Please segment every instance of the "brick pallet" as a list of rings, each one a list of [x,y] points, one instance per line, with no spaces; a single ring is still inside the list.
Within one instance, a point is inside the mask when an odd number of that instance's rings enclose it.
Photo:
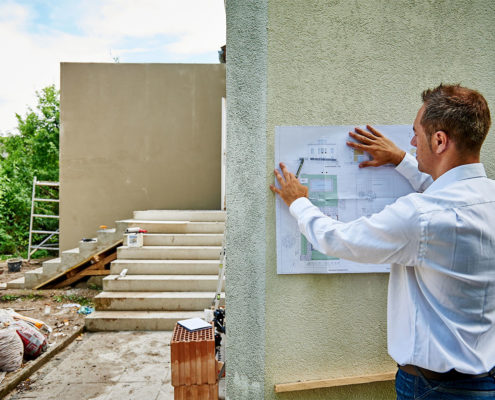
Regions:
[[[174,387],[174,400],[180,400],[184,399],[193,400],[218,400],[217,368],[215,354],[215,350],[214,327],[210,328],[191,332],[180,325],[176,323],[171,342],[171,366],[172,384]]]

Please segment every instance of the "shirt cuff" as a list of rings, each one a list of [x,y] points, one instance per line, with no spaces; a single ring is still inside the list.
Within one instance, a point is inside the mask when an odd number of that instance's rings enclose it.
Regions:
[[[400,163],[395,168],[397,172],[404,176],[407,176],[408,172],[412,169],[417,169],[417,161],[414,156],[406,152],[405,156],[404,157]]]
[[[314,206],[307,197],[301,197],[292,202],[289,208],[291,215],[297,219],[306,210],[310,207],[314,207]]]

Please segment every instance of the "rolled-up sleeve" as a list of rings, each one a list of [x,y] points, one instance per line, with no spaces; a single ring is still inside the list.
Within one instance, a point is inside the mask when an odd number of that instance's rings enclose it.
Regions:
[[[382,264],[387,263],[396,263],[404,265],[417,265],[420,233],[420,223],[416,214],[414,202],[409,196],[398,199],[395,203],[384,208],[381,212],[368,217],[362,217],[352,221],[344,223],[326,216],[306,198],[299,198],[290,205],[290,212],[296,219],[300,230],[316,249],[322,253],[332,256],[357,262]]]

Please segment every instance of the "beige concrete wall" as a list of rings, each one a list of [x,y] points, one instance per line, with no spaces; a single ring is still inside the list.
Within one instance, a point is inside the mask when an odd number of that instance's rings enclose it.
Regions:
[[[114,226],[114,221],[132,217],[133,210],[154,209],[220,209],[221,98],[225,95],[225,67],[221,64],[123,64],[61,63],[61,117],[60,160],[61,202],[60,206],[61,250],[74,247],[82,237],[94,237],[99,224]]]

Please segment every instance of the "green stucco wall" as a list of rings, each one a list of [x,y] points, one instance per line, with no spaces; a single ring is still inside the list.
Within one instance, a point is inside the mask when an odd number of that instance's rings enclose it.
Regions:
[[[226,194],[227,214],[226,229],[227,275],[226,284],[227,334],[226,356],[229,360],[226,365],[228,399],[264,399],[265,353],[265,312],[266,228],[266,208],[270,198],[266,190],[267,137],[266,132],[266,51],[267,1],[229,0],[227,6],[227,46],[228,50],[227,81],[227,133]]]
[[[423,89],[445,83],[458,83],[480,90],[495,111],[495,87],[493,78],[495,71],[495,3],[488,1],[351,1],[268,0],[268,10],[261,6],[247,19],[244,2],[228,2],[228,55],[227,76],[228,116],[237,122],[229,121],[228,136],[232,146],[248,141],[250,146],[227,154],[227,172],[237,189],[227,199],[228,221],[247,221],[239,225],[227,223],[227,239],[230,243],[227,290],[242,287],[242,295],[228,301],[230,327],[240,335],[231,334],[228,340],[237,342],[227,354],[230,376],[227,393],[229,399],[395,399],[392,382],[279,394],[274,394],[274,384],[391,371],[395,364],[386,353],[386,291],[388,276],[378,274],[348,275],[305,275],[281,276],[276,274],[275,229],[275,203],[267,184],[273,182],[274,150],[274,128],[278,125],[411,124],[421,103],[420,94]],[[238,371],[239,358],[247,366],[265,368],[259,382],[264,386],[264,397],[245,397],[234,382],[236,376],[249,376]],[[239,332],[244,323],[236,307],[242,304],[242,310],[256,309],[262,314],[258,298],[264,300],[265,331]],[[252,30],[254,13],[258,23],[263,23],[266,11],[268,23],[264,27],[267,37],[266,48],[263,41],[258,42],[257,54],[267,54],[262,60],[253,57],[257,46],[249,46]],[[495,139],[492,131],[485,143],[482,155],[488,174],[495,179]],[[257,109],[255,120],[260,124],[266,123],[266,139],[259,136],[259,125],[254,129],[247,124],[251,110],[241,108],[240,104]],[[256,253],[256,265],[235,264],[243,255]],[[232,241],[243,236],[256,237],[257,248],[251,247],[251,242]],[[256,282],[252,282],[242,273],[256,270]],[[264,176],[260,177],[260,158],[265,155]],[[266,92],[266,108],[258,101]],[[266,76],[266,83],[252,80]],[[252,72],[240,74],[238,67]],[[252,341],[264,341],[251,348]],[[240,102],[237,97],[251,97]],[[265,284],[264,293],[258,285]]]

